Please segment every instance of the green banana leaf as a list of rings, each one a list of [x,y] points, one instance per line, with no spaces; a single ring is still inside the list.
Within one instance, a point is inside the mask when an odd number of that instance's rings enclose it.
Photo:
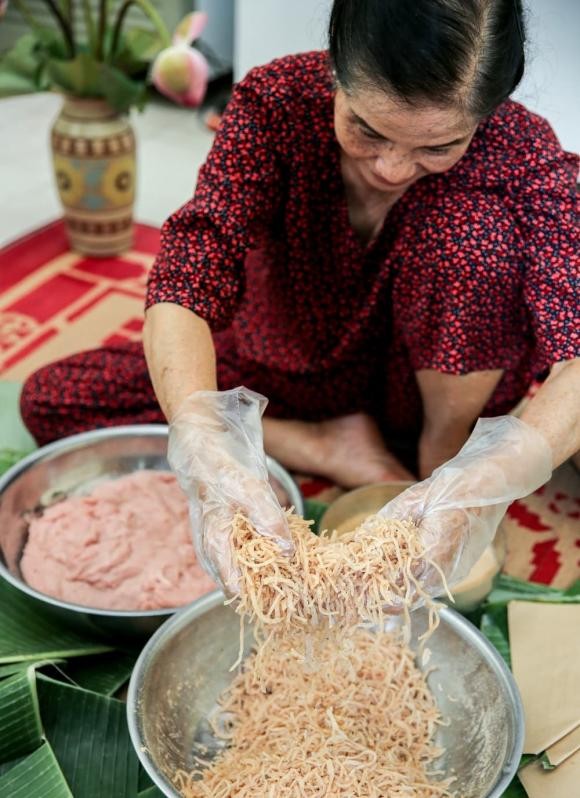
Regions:
[[[510,648],[507,621],[507,614],[504,606],[490,608],[483,613],[480,622],[480,630],[489,641],[497,650],[511,669],[511,663]]]
[[[10,468],[26,456],[29,452],[16,451],[12,449],[0,449],[0,476]],[[2,67],[0,63],[0,96],[7,96],[2,94],[2,80],[3,82]],[[34,91],[37,91],[35,87]],[[16,93],[22,93],[21,91]]]
[[[0,797],[5,798],[73,798],[73,794],[68,786],[52,750],[48,743],[44,742],[37,750],[13,766],[0,777]]]
[[[487,598],[485,608],[496,605],[506,605],[508,601],[517,600],[559,603],[580,603],[580,579],[568,588],[563,590],[548,587],[544,585],[528,582],[502,574],[497,578],[492,591]]]
[[[164,798],[164,794],[154,785],[147,789],[138,793],[138,798]]]
[[[85,657],[71,661],[62,670],[66,678],[72,681],[79,687],[108,696],[112,696],[128,681],[138,655],[118,651],[93,657]]]
[[[549,760],[549,756],[546,751],[540,758],[540,763],[542,768],[548,771],[553,770],[557,767]]]
[[[16,674],[0,682],[0,706],[2,710],[0,714],[0,762],[5,763],[29,753],[38,748],[42,742],[42,730],[35,684],[35,675],[34,668],[30,667],[23,673]]]
[[[40,709],[45,734],[54,751],[61,768],[75,798],[136,798],[138,790],[138,760],[131,743],[126,720],[126,707],[122,702],[90,691],[67,685],[42,675],[38,675],[37,686]]]
[[[0,664],[5,664],[23,661],[37,661],[43,659],[69,658],[112,651],[112,647],[101,642],[88,639],[61,624],[46,612],[41,609],[35,601],[19,591],[4,580],[0,580]]]
[[[320,521],[328,506],[327,503],[311,499],[305,499],[305,518],[314,522],[311,527],[312,531],[318,534],[322,531],[319,527]]]
[[[41,660],[36,662],[22,661],[0,666],[0,680],[9,676],[27,671],[31,667],[37,670],[49,666],[58,666],[59,662],[63,664],[64,660]]]
[[[527,798],[527,794],[518,778],[516,776],[507,789],[503,794],[502,798]]]

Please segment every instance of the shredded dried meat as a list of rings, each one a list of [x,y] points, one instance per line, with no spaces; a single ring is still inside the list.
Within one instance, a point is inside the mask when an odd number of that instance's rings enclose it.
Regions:
[[[304,520],[292,515],[289,519],[295,548],[293,556],[282,555],[273,541],[257,535],[242,516],[235,518],[232,539],[235,561],[240,573],[240,593],[235,610],[251,619],[257,630],[257,646],[221,697],[214,725],[215,736],[226,741],[229,747],[212,761],[199,760],[199,767],[191,773],[177,773],[174,783],[185,798],[280,798],[332,796],[379,798],[439,798],[449,795],[450,780],[437,780],[434,762],[441,754],[432,739],[441,720],[435,701],[403,635],[383,632],[385,615],[394,608],[404,613],[402,626],[409,635],[409,609],[421,598],[429,609],[431,631],[438,622],[437,606],[421,589],[418,576],[427,559],[414,524],[374,517],[353,533],[338,538],[313,536]],[[315,650],[315,668],[309,662],[308,649]],[[374,625],[375,631],[360,627]]]

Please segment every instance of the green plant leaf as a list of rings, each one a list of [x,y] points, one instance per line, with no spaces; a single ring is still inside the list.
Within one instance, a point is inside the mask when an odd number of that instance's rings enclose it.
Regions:
[[[82,688],[105,695],[112,696],[129,680],[137,655],[118,651],[94,657],[78,659],[67,664],[63,669],[64,673],[78,685]]]
[[[25,76],[12,72],[0,65],[0,98],[10,97],[15,96],[33,93],[40,91],[39,87],[36,82]],[[1,474],[11,466],[7,465],[3,469],[0,465]]]
[[[42,742],[42,731],[35,685],[35,674],[33,668],[29,668],[26,672],[14,675],[0,683],[0,762],[6,762],[29,753],[39,747]]]
[[[35,77],[38,71],[40,62],[39,51],[39,43],[37,38],[32,34],[25,34],[17,40],[13,47],[4,54],[0,60],[0,65],[8,67],[18,73],[33,78]]]
[[[38,696],[45,734],[53,749],[63,772],[75,798],[133,798],[137,795],[138,773],[138,761],[130,740],[126,719],[126,707],[122,702],[39,675],[37,679]]]
[[[7,582],[0,578],[0,664],[29,661],[75,657],[107,652],[113,650],[111,646],[83,636],[55,620],[32,599],[19,591]]]
[[[128,75],[145,73],[150,64],[164,47],[163,41],[159,34],[155,31],[137,27],[132,27],[123,34],[120,46],[111,64]]]
[[[81,52],[73,59],[67,61],[55,60],[50,60],[47,65],[48,74],[55,85],[76,96],[99,98],[105,99],[113,109],[119,112],[124,112],[135,106],[142,109],[146,98],[146,89],[144,81],[134,81],[113,66],[98,61],[86,52]]]
[[[43,61],[42,52],[37,39],[33,34],[26,34],[17,41],[15,45],[0,58],[0,96],[10,96],[38,91],[46,87],[46,81],[42,81],[43,69]],[[0,470],[5,470],[15,462],[14,458],[18,453],[3,449],[0,455]]]
[[[34,752],[13,766],[0,777],[0,797],[5,798],[73,798],[73,794],[70,790],[60,769],[57,761],[49,744],[45,742]]]
[[[22,661],[0,666],[0,679],[2,679],[15,674],[24,672],[30,668],[38,669],[49,665],[53,665],[64,662],[61,660],[41,660],[37,662]]]
[[[31,665],[27,662],[20,662],[7,665],[0,666],[0,679],[3,679],[7,677],[27,670]]]
[[[132,107],[136,107],[141,110],[144,106],[146,101],[146,87],[143,81],[140,82],[132,80],[114,67],[107,64],[101,64],[101,70],[103,94],[104,98],[108,101],[112,108],[121,113],[127,111]]]
[[[83,97],[101,97],[102,93],[100,64],[89,53],[80,53],[73,59],[64,60],[58,59],[50,59],[47,64],[48,75],[53,83],[58,87],[76,96]]]

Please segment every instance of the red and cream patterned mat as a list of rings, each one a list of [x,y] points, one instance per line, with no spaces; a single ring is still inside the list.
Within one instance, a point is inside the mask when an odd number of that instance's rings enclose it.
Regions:
[[[69,252],[63,225],[59,220],[0,250],[0,380],[22,381],[36,368],[74,352],[110,342],[139,339],[141,333],[143,301],[147,273],[159,244],[159,230],[143,225],[137,225],[134,248],[119,258],[93,259]],[[550,483],[525,500],[512,504],[505,522],[508,550],[505,570],[511,575],[564,588],[580,576],[580,475],[569,463],[557,471]],[[331,501],[340,491],[321,480],[306,479],[301,481],[305,495],[324,501]]]
[[[70,252],[62,221],[58,221],[22,238],[0,251],[0,379],[21,382],[37,368],[61,357],[103,344],[139,338],[142,326],[143,300],[147,273],[159,245],[159,230],[145,225],[136,225],[134,247],[121,257],[97,259]]]

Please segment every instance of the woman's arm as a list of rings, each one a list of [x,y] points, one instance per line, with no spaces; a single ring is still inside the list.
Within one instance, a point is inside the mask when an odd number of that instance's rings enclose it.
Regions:
[[[546,439],[552,451],[554,469],[580,450],[580,358],[556,364],[552,369],[550,376],[526,406],[521,415],[521,420],[533,427]]]
[[[216,359],[212,337],[208,324],[193,312],[176,304],[162,302],[151,307],[146,311],[144,331],[144,350],[155,393],[168,422],[172,422],[179,407],[189,395],[198,390],[216,390]]]

